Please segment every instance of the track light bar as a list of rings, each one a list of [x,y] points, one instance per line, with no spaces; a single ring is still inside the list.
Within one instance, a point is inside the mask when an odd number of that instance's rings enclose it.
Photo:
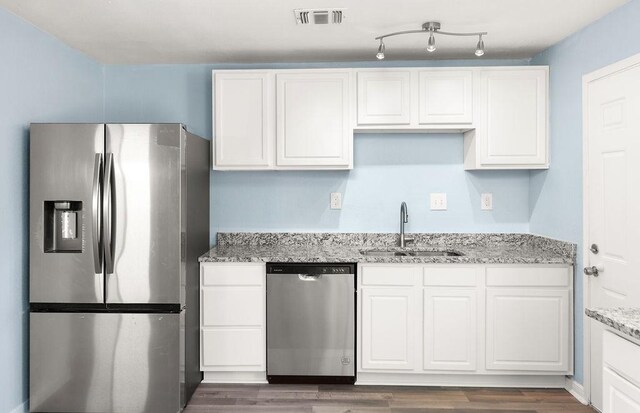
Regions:
[[[471,32],[467,33],[445,32],[440,30],[441,26],[440,22],[425,22],[422,26],[422,30],[412,30],[396,32],[391,33],[376,37],[375,40],[380,40],[380,44],[376,57],[380,60],[385,58],[384,52],[385,50],[384,38],[406,34],[421,33],[429,33],[429,38],[427,44],[427,52],[434,52],[436,48],[435,34],[439,34],[451,36],[478,36],[478,42],[476,46],[475,55],[479,57],[484,55],[485,51],[484,46],[483,36],[489,34],[486,32]]]

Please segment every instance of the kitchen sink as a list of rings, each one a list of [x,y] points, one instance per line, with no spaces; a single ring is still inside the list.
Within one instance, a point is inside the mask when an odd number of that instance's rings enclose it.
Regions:
[[[450,256],[462,256],[463,254],[455,251],[447,250],[412,250],[408,251],[388,250],[361,250],[360,253],[366,256],[389,257],[401,257],[405,256],[412,257],[427,257]]]

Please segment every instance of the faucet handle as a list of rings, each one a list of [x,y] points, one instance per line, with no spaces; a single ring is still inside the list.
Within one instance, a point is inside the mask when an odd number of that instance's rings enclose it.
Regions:
[[[405,236],[404,238],[405,244],[410,243],[414,243],[415,241],[415,239],[412,235],[411,237]]]

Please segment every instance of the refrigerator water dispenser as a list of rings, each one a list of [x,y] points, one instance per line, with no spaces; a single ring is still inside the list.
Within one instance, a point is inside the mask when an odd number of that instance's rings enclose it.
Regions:
[[[44,216],[45,220],[44,225],[44,251],[48,253],[81,253],[83,244],[82,235],[82,202],[78,201],[65,201],[44,201]]]

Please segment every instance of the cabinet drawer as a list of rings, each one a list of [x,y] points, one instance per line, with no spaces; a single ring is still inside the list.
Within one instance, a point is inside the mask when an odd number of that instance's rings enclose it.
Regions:
[[[406,286],[412,286],[417,283],[422,270],[421,267],[403,265],[399,266],[387,265],[382,266],[365,266],[361,267],[362,275],[362,285],[369,285]]]
[[[202,264],[202,282],[203,286],[232,285],[246,285],[263,286],[265,283],[265,264],[209,264]]]
[[[425,286],[477,286],[477,268],[471,267],[459,267],[448,265],[444,266],[438,267],[425,267],[424,272],[423,281]]]
[[[265,346],[263,331],[261,328],[206,328],[201,331],[202,341],[202,367],[212,367],[216,370],[225,371],[225,370],[258,371],[264,370],[265,358],[264,350]]]
[[[508,267],[487,267],[487,286],[532,286],[537,287],[541,286],[560,287],[568,287],[570,284],[570,267],[552,267],[530,266]]]
[[[220,287],[202,287],[202,326],[262,326],[264,323],[264,317],[265,307],[264,303],[265,297],[264,289],[262,287],[230,286],[224,286]]]
[[[637,362],[640,360],[640,346],[637,345],[609,331],[605,331],[603,335],[603,358],[604,364],[634,383],[636,386],[640,386],[640,363]]]

